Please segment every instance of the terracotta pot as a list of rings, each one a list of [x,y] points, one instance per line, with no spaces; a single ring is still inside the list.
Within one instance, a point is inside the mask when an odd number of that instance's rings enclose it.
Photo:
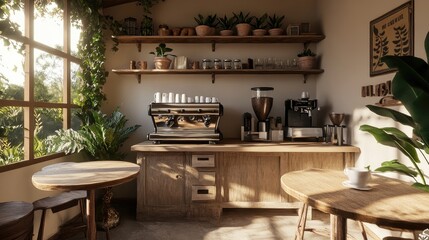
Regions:
[[[255,29],[252,31],[254,36],[262,36],[266,35],[267,31],[266,29]]]
[[[198,25],[200,26],[196,26],[195,29],[197,36],[208,36],[212,33],[213,29],[206,25]]]
[[[170,68],[171,60],[169,58],[165,57],[155,57],[154,60],[155,69],[168,69]]]
[[[231,30],[221,30],[220,33],[221,36],[232,36],[233,35],[233,31]]]
[[[283,35],[284,31],[282,28],[276,28],[272,29],[269,29],[268,31],[270,36],[276,36]]]
[[[297,64],[298,68],[306,70],[307,69],[312,69],[316,68],[316,62],[317,64],[316,57],[314,56],[305,56],[301,57],[298,57]]]
[[[237,31],[237,35],[240,36],[248,36],[250,34],[251,26],[250,24],[244,23],[240,23],[236,25]]]

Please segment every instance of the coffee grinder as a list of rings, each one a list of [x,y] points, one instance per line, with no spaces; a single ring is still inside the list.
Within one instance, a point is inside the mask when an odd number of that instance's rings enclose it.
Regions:
[[[270,129],[268,118],[270,112],[273,104],[273,98],[271,95],[274,88],[270,87],[251,87],[252,92],[252,96],[251,101],[254,112],[258,121],[257,125],[252,122],[251,114],[247,113],[244,114],[244,123],[242,129],[242,139],[248,141],[268,141],[268,133]]]

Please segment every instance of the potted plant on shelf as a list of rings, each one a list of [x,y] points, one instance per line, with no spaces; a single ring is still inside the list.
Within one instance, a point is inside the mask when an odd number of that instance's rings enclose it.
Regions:
[[[167,47],[165,43],[160,43],[158,47],[156,47],[155,51],[150,52],[150,54],[155,55],[154,61],[155,69],[169,69],[172,60],[168,58],[168,56],[172,56],[176,57],[176,55],[170,54],[168,53],[173,51],[172,50],[172,49]]]
[[[282,28],[282,21],[284,20],[285,16],[277,16],[275,13],[273,16],[269,16],[268,19],[268,25],[269,31],[268,29],[269,35],[274,36],[283,35],[284,31]]]
[[[298,58],[297,63],[298,68],[305,70],[309,69],[313,69],[316,68],[316,54],[313,52],[308,47],[301,52],[297,54]]]
[[[215,28],[217,25],[217,16],[216,14],[212,15],[208,15],[207,18],[200,14],[198,14],[198,17],[194,17],[194,18],[198,25],[195,28],[196,34],[199,36],[210,36],[215,34]]]
[[[233,29],[236,23],[236,19],[237,18],[233,17],[228,18],[225,14],[224,17],[218,17],[218,23],[221,28],[220,35],[223,36],[229,36],[233,35]]]
[[[267,25],[267,20],[268,16],[266,13],[264,14],[258,18],[259,17],[254,17],[254,22],[252,23],[251,24],[254,29],[253,30],[253,35],[258,36],[262,36],[266,35],[267,31],[266,29]]]
[[[426,175],[422,169],[420,158],[424,158],[424,163],[429,165],[427,154],[429,154],[429,114],[426,113],[429,108],[429,65],[425,60],[412,56],[384,56],[381,61],[386,63],[390,69],[397,69],[397,72],[392,81],[392,93],[394,98],[401,101],[409,114],[405,114],[390,108],[372,105],[367,106],[371,111],[381,116],[390,118],[402,125],[408,126],[412,128],[413,137],[409,137],[403,132],[397,128],[393,127],[388,127],[380,128],[368,125],[361,125],[360,130],[365,131],[373,135],[377,142],[386,146],[397,148],[401,152],[410,160],[412,167],[407,166],[403,163],[396,159],[384,162],[374,171],[387,172],[391,171],[406,175],[412,178],[415,182],[413,186],[423,190],[429,192],[429,185],[426,179]],[[425,49],[427,58],[429,58],[429,32],[425,39]]]
[[[237,25],[236,23],[237,35],[240,36],[247,36],[249,35],[251,30],[251,26],[250,24],[252,21],[254,17],[253,16],[249,16],[250,14],[248,11],[247,15],[240,11],[240,13],[239,14],[233,13],[235,20],[236,18]]]

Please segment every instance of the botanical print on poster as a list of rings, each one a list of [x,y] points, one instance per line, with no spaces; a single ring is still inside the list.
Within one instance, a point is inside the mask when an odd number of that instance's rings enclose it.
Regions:
[[[414,37],[414,19],[413,0],[398,7],[378,18],[370,22],[370,76],[378,75],[394,71],[394,70],[388,68],[385,63],[381,62],[381,58],[386,55],[407,56],[412,56],[414,53],[413,45]]]

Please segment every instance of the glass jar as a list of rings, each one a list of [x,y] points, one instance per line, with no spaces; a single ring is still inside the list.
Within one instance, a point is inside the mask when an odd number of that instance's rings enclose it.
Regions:
[[[234,69],[238,70],[236,69],[242,69],[241,60],[239,59],[235,59],[234,62]]]
[[[209,59],[203,59],[202,62],[202,68],[205,69],[210,69],[212,68],[211,64],[212,66],[212,61]]]
[[[224,67],[223,65],[224,69],[230,69],[228,70],[232,69],[232,60],[230,59],[225,59],[224,62]]]
[[[220,59],[214,59],[214,69],[222,69],[222,63]]]

